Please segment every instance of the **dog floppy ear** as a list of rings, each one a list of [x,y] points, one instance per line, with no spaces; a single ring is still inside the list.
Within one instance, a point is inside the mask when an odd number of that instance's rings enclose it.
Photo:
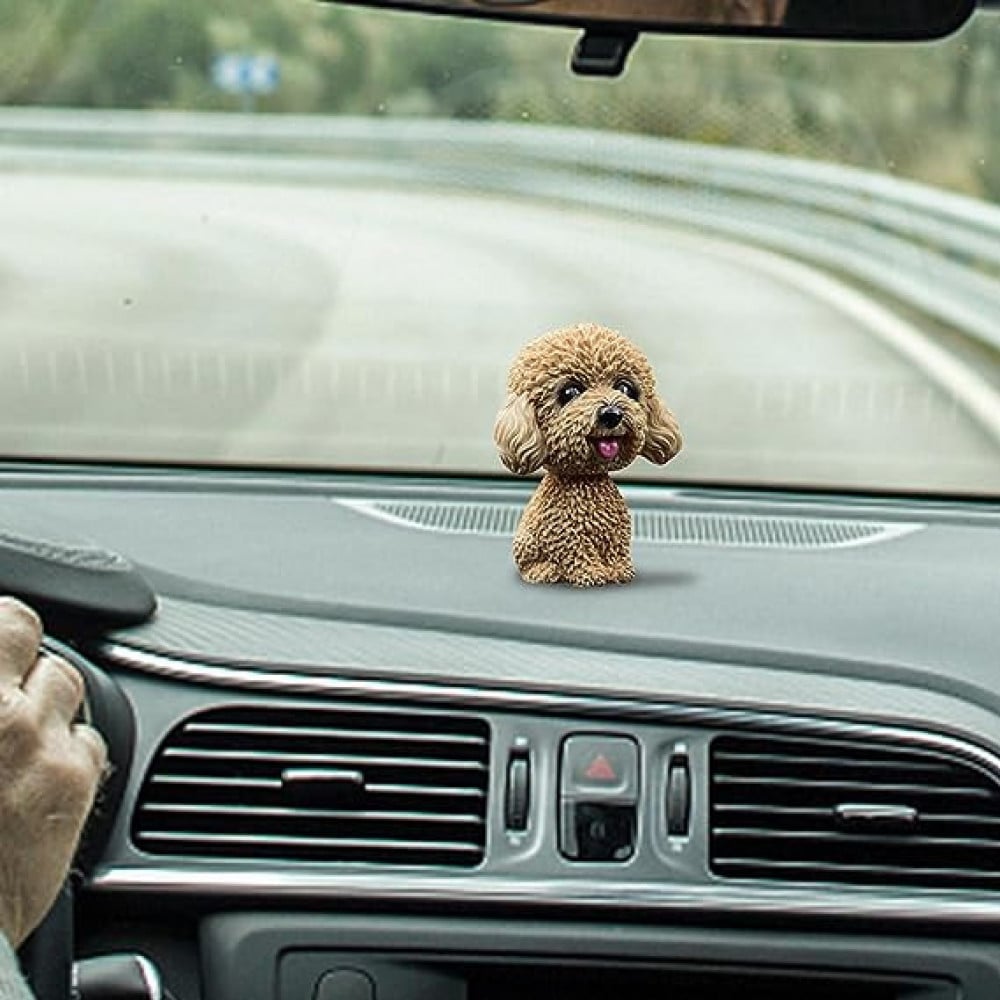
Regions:
[[[510,394],[498,415],[494,429],[494,436],[503,464],[516,475],[528,475],[534,472],[541,466],[545,456],[544,440],[536,419],[533,406],[526,394]]]
[[[682,449],[682,437],[676,419],[658,396],[654,395],[647,399],[647,424],[646,435],[641,455],[652,463],[660,465],[667,463]]]

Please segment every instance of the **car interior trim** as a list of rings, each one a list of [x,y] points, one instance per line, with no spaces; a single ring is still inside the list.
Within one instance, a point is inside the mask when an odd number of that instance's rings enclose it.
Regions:
[[[823,885],[791,888],[757,887],[744,883],[735,888],[714,883],[695,886],[674,884],[576,880],[572,882],[491,877],[479,874],[407,875],[400,872],[363,874],[332,871],[324,874],[242,867],[236,870],[201,865],[189,868],[162,866],[137,868],[113,866],[97,870],[90,884],[93,889],[108,892],[147,892],[224,897],[267,896],[284,899],[338,898],[364,902],[397,902],[442,905],[523,906],[544,909],[595,909],[603,911],[672,912],[710,916],[715,914],[809,918],[996,925],[1000,915],[1000,902],[981,894],[863,890],[852,891]]]
[[[101,648],[101,656],[117,666],[185,681],[224,687],[262,690],[288,694],[316,693],[339,697],[359,697],[398,701],[410,699],[465,709],[495,708],[591,715],[655,719],[708,726],[713,725],[766,730],[777,733],[832,737],[855,737],[891,741],[948,752],[960,756],[1000,781],[1000,755],[969,740],[928,730],[880,723],[817,717],[715,705],[695,705],[541,692],[520,692],[453,685],[308,675],[286,671],[243,670],[237,667],[196,663],[136,649],[117,643],[108,643]]]
[[[693,545],[734,548],[807,549],[837,549],[863,547],[897,539],[927,529],[927,524],[918,521],[892,523],[870,519],[862,520],[836,517],[811,518],[760,513],[743,515],[727,511],[705,512],[645,509],[633,515],[634,541],[650,544]],[[444,500],[398,501],[377,499],[339,500],[340,504],[369,517],[406,528],[448,535],[513,536],[522,511],[522,505],[508,501],[464,501]]]
[[[514,905],[568,909],[586,908],[740,915],[781,914],[805,917],[980,923],[995,923],[1000,917],[1000,899],[978,890],[888,889],[802,884],[790,887],[742,881],[737,887],[712,876],[696,885],[667,881],[621,881],[603,872],[571,880],[493,875],[477,870],[464,874],[405,871],[371,872],[333,868],[321,870],[257,862],[221,863],[194,858],[190,863],[151,864],[144,858],[142,863],[113,861],[95,870],[90,883],[95,890],[111,892],[164,892],[177,895],[258,896],[409,902],[421,904]],[[827,737],[856,737],[943,751],[960,757],[1000,781],[1000,757],[972,742],[933,731],[875,723],[733,708],[426,684],[262,671],[187,662],[110,643],[101,655],[120,668],[223,688],[372,699],[425,705],[435,703],[465,710],[500,708],[621,719],[631,718]]]

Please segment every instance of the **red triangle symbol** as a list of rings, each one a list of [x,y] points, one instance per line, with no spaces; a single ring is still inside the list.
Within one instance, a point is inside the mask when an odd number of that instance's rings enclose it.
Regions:
[[[600,781],[612,781],[617,780],[618,776],[611,764],[605,755],[599,753],[588,766],[584,773],[587,779]]]

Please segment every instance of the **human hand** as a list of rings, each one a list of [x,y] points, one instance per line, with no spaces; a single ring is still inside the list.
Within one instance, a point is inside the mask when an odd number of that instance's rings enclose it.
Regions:
[[[81,674],[62,659],[40,651],[43,624],[29,607],[11,598],[0,598],[0,930],[17,949],[50,909],[68,873],[83,825],[92,805],[107,756],[103,740],[91,726],[72,722],[85,695]]]

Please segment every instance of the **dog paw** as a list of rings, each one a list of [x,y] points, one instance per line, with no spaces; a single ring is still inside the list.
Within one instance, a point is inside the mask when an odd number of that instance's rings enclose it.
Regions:
[[[630,583],[635,577],[635,571],[633,566],[630,564],[625,566],[606,567],[596,571],[590,571],[574,575],[567,581],[576,587],[585,588],[609,586]]]
[[[568,584],[577,588],[590,588],[627,583],[635,579],[635,570],[631,564],[614,566],[590,567],[585,570],[574,571],[547,561],[541,561],[518,567],[523,581],[532,584]]]
[[[533,584],[551,584],[563,582],[563,578],[557,566],[550,562],[536,562],[523,567],[519,567],[520,575],[524,581]]]

